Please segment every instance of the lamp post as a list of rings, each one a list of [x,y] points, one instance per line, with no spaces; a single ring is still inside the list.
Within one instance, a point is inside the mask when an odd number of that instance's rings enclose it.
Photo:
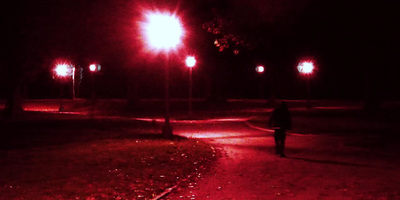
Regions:
[[[313,72],[314,68],[314,63],[311,61],[301,61],[297,67],[299,73],[305,76],[306,76],[307,97],[307,102],[306,106],[308,109],[311,108],[311,104],[310,100],[311,96],[311,88],[310,84],[311,76]]]
[[[92,92],[91,97],[94,102],[95,94],[95,86],[94,73],[96,73],[101,70],[101,66],[98,64],[90,64],[89,66],[89,70],[91,73],[91,82],[92,88],[91,86]]]
[[[60,79],[64,79],[65,78],[69,75],[72,75],[73,85],[73,100],[75,97],[75,91],[74,87],[75,85],[74,80],[74,76],[75,68],[70,64],[64,63],[60,63],[55,65],[54,71],[55,75]],[[60,112],[64,111],[64,108],[62,100],[63,91],[62,88],[62,84],[60,84],[60,105],[59,110]]]
[[[258,74],[260,75],[259,86],[259,98],[262,99],[263,97],[263,78],[262,76],[265,70],[264,66],[260,65],[257,65],[255,69]]]
[[[196,60],[194,56],[188,56],[186,59],[186,65],[189,69],[189,116],[193,115],[192,114],[192,70],[196,63]]]
[[[168,53],[172,50],[177,48],[181,42],[184,32],[183,28],[179,19],[175,15],[165,12],[166,13],[154,12],[150,12],[146,14],[146,20],[143,24],[143,33],[145,37],[147,45],[149,49],[154,51],[164,53],[166,58],[165,65],[165,121],[164,125],[162,129],[162,134],[167,138],[172,138],[173,134],[172,128],[170,124],[170,106],[169,83],[169,59]]]
[[[72,67],[72,99],[75,100],[75,67],[74,66],[70,66]]]
[[[91,80],[91,103],[92,105],[90,111],[90,115],[92,118],[94,113],[95,107],[95,80],[94,74],[101,70],[101,66],[98,64],[90,64],[89,67],[90,74]]]

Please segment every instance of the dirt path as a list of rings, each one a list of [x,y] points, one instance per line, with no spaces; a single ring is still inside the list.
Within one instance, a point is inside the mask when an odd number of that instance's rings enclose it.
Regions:
[[[175,133],[183,136],[197,138],[204,138],[222,150],[223,155],[219,160],[214,171],[206,174],[190,187],[179,189],[168,195],[165,199],[400,199],[400,166],[399,155],[394,153],[374,152],[363,149],[347,146],[349,138],[326,135],[311,135],[305,136],[292,134],[287,137],[287,146],[286,150],[287,158],[280,158],[274,154],[274,141],[271,133],[251,128],[243,122],[214,122],[210,123],[188,124],[175,124]]]

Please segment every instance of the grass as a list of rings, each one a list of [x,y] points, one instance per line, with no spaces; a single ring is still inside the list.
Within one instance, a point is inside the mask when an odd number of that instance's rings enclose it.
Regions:
[[[178,137],[173,140],[164,140],[158,132],[159,128],[150,123],[125,120],[64,119],[59,120],[57,116],[46,116],[45,119],[35,116],[34,119],[8,123],[2,122],[1,126],[0,167],[0,199],[120,199],[150,199],[180,182],[189,179],[207,167],[216,158],[214,150],[207,144],[202,142]]]

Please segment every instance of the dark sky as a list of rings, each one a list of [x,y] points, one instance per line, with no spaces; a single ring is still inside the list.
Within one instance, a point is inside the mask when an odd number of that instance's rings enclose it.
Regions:
[[[312,89],[314,98],[338,98],[363,99],[369,93],[376,94],[385,98],[399,98],[398,90],[400,86],[397,76],[399,72],[399,3],[394,0],[388,0],[372,2],[339,0],[335,1],[302,0],[294,2],[290,0],[272,1],[251,0],[155,1],[93,0],[16,1],[13,5],[2,7],[2,22],[7,28],[1,33],[2,43],[1,79],[4,92],[10,80],[28,83],[27,91],[28,97],[40,98],[57,97],[58,86],[49,73],[56,59],[67,59],[82,67],[96,61],[102,64],[103,70],[97,77],[99,96],[112,98],[125,97],[132,81],[138,83],[139,96],[145,98],[162,96],[163,80],[162,58],[144,51],[137,22],[142,20],[143,9],[155,9],[175,11],[182,19],[187,33],[183,47],[172,56],[171,63],[172,97],[186,97],[188,73],[180,60],[189,52],[198,55],[199,64],[194,73],[195,96],[202,97],[210,93],[222,94],[229,98],[258,98],[261,80],[265,95],[270,95],[272,90],[280,98],[303,98],[305,93],[305,80],[296,73],[296,64],[303,58],[313,59],[317,65],[317,69],[312,78]],[[248,46],[241,47],[239,55],[233,55],[231,47],[221,52],[212,44],[218,35],[211,34],[202,29],[203,24],[215,18],[225,19],[226,32],[240,36]],[[87,95],[90,87],[87,70],[84,68],[82,82],[79,87],[82,96]],[[268,68],[263,78],[254,72],[254,68],[256,64],[263,64]]]

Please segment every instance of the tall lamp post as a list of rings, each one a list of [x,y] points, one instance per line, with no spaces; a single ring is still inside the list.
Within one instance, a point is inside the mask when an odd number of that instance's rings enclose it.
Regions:
[[[91,90],[92,88],[91,94],[92,92],[91,97],[94,102],[95,94],[95,86],[94,73],[96,73],[101,70],[101,66],[98,64],[90,64],[89,66],[89,70],[91,73],[91,86],[92,84]]]
[[[65,63],[59,63],[58,65],[57,63],[54,69],[54,72],[57,77],[62,80],[63,79],[70,75],[72,76],[73,86],[72,90],[73,94],[73,100],[75,97],[75,88],[74,90],[75,85],[74,76],[75,68],[73,65]],[[62,93],[63,95],[62,85],[60,85],[60,105],[59,110],[60,112],[64,111],[64,108],[62,100]]]
[[[256,65],[255,71],[260,75],[259,86],[259,98],[262,99],[263,97],[263,78],[262,76],[265,70],[264,66],[260,65],[258,65],[257,67]]]
[[[72,67],[72,99],[75,100],[75,95],[76,97],[75,92],[75,67],[74,66],[70,66]]]
[[[189,69],[189,116],[193,115],[192,114],[192,70],[196,63],[196,60],[194,56],[188,56],[186,59],[186,65]]]
[[[95,109],[95,77],[94,77],[97,72],[101,70],[101,66],[98,64],[97,64],[94,63],[89,65],[89,68],[91,80],[91,103],[90,116],[93,117]]]
[[[169,58],[168,53],[172,50],[176,49],[180,45],[184,32],[183,28],[179,19],[174,15],[170,13],[152,12],[146,14],[146,20],[143,24],[142,28],[144,36],[146,40],[147,45],[149,49],[154,51],[158,53],[163,53],[166,59],[165,64],[165,121],[164,125],[162,129],[162,134],[167,138],[172,138],[173,134],[172,128],[170,124],[170,106],[169,83]]]
[[[298,64],[297,68],[300,74],[306,76],[307,92],[307,104],[306,106],[308,109],[311,108],[311,101],[310,103],[311,93],[310,83],[312,72],[313,74],[314,67],[314,63],[311,61],[302,61]]]

